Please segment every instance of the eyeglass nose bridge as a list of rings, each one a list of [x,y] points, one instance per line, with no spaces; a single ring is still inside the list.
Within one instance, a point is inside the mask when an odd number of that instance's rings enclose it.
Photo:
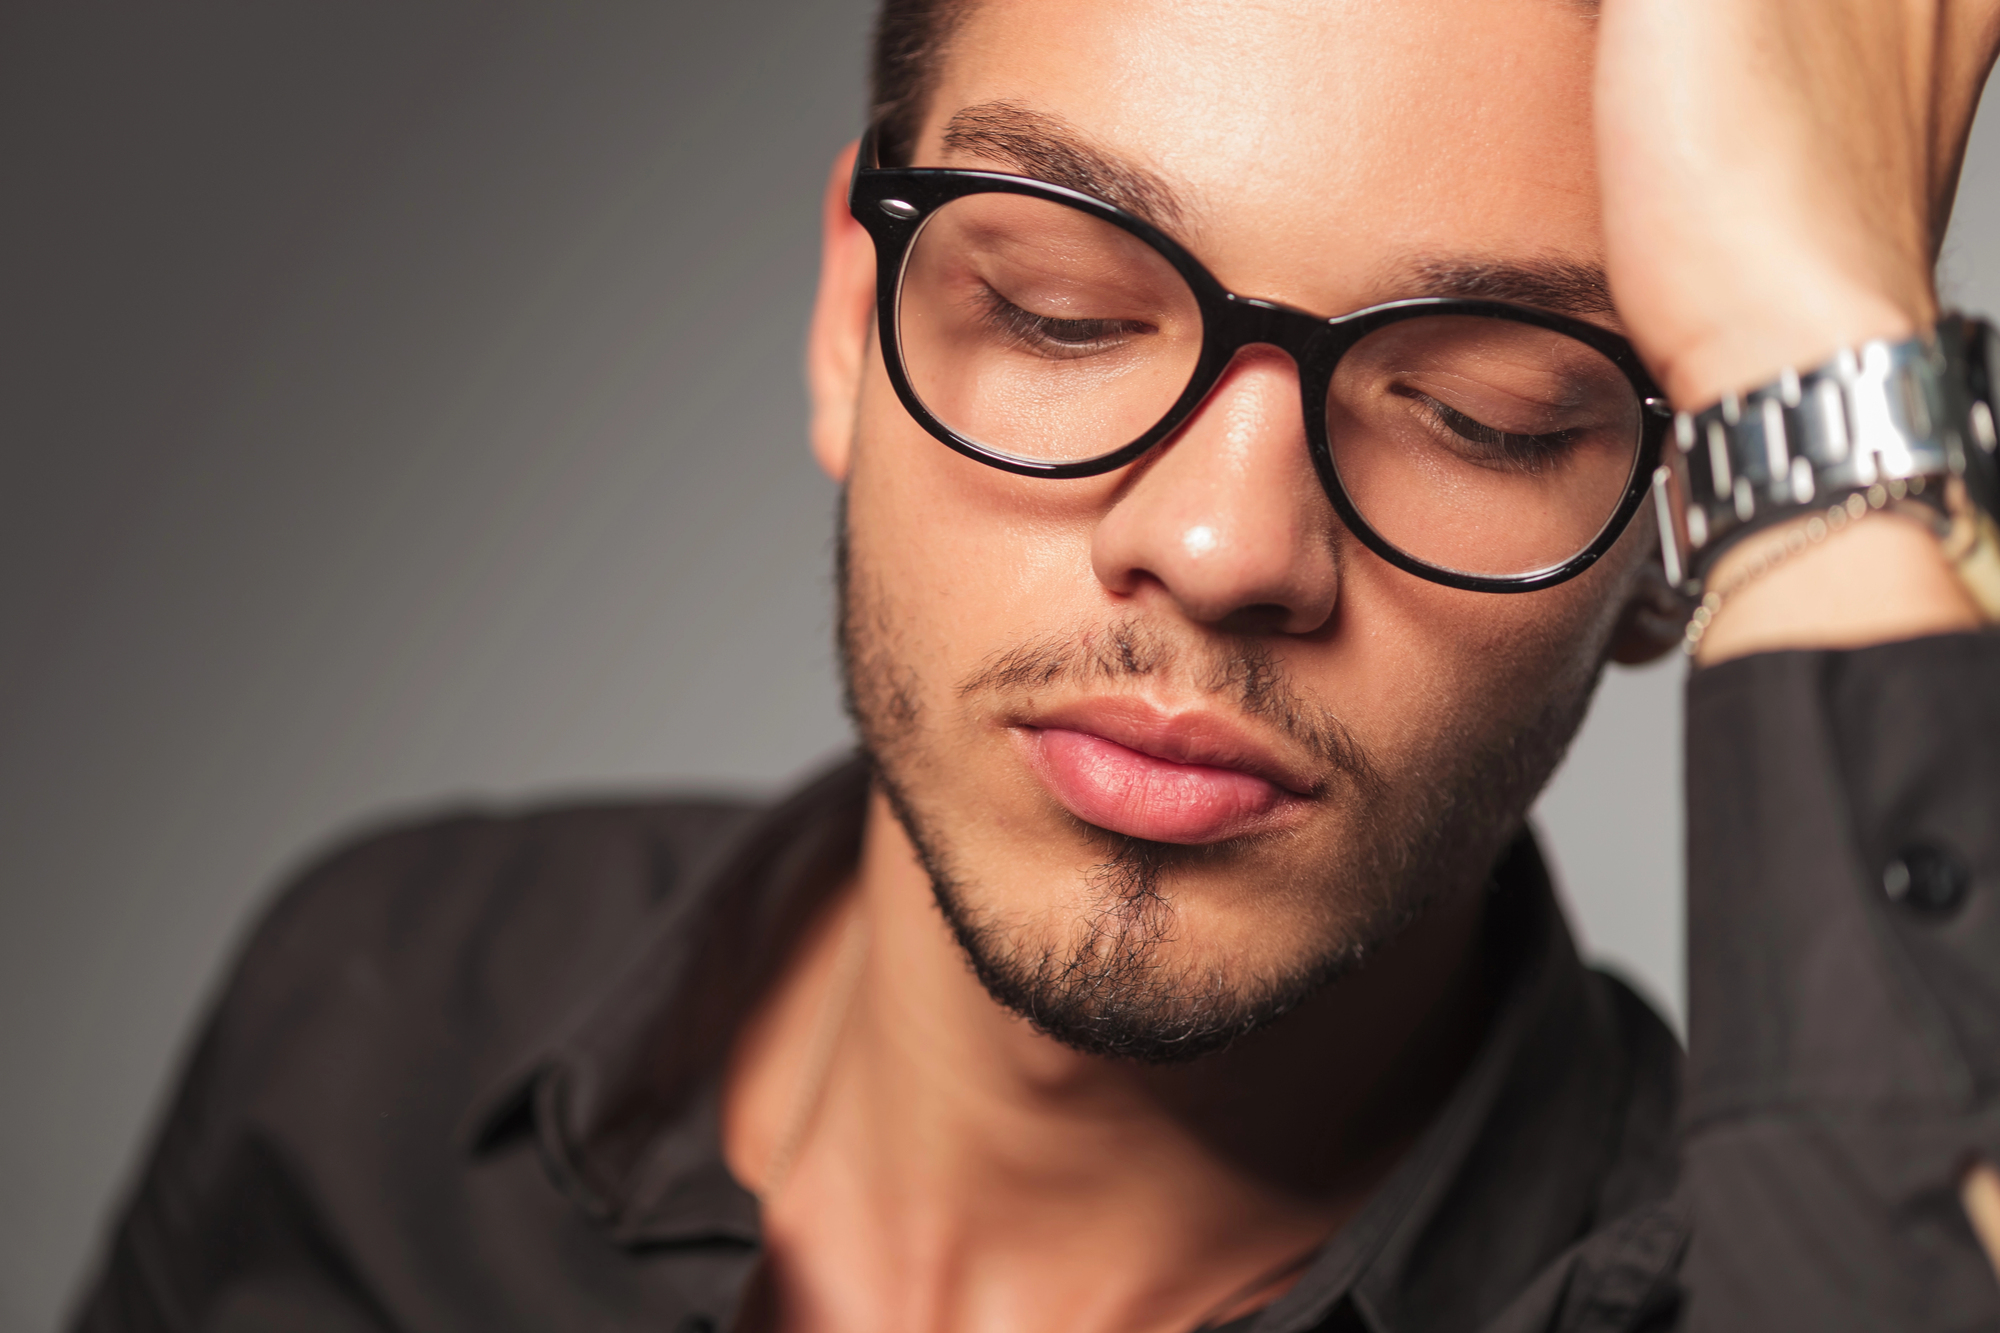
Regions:
[[[1307,405],[1317,397],[1308,384],[1324,371],[1335,349],[1337,323],[1300,309],[1265,299],[1241,296],[1218,288],[1204,304],[1204,345],[1191,393],[1173,422],[1176,431],[1213,392],[1227,370],[1247,347],[1273,346],[1291,358]]]
[[[1225,363],[1246,346],[1266,343],[1287,352],[1302,367],[1331,332],[1329,321],[1299,309],[1275,302],[1224,292],[1215,312],[1216,327],[1210,331],[1213,350]]]

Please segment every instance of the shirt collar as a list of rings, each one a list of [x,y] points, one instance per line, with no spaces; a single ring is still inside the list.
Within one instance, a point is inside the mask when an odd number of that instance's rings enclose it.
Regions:
[[[850,874],[857,860],[868,789],[868,765],[857,756],[820,776],[752,822],[704,872],[672,890],[626,966],[566,1024],[554,1041],[517,1062],[511,1075],[475,1103],[464,1124],[473,1151],[485,1151],[517,1132],[533,1131],[553,1180],[621,1243],[652,1245],[735,1237],[754,1243],[758,1234],[755,1200],[727,1173],[720,1149],[720,1081],[732,1036],[820,902]]]

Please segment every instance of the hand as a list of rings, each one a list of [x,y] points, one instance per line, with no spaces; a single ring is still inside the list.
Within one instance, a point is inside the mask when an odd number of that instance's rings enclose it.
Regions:
[[[1840,348],[1880,337],[1904,337],[1933,324],[1938,313],[1932,278],[1974,112],[2000,43],[2000,0],[1603,0],[1595,105],[1610,284],[1630,336],[1677,407],[1699,410],[1726,392],[1769,381],[1783,368],[1817,365]],[[1876,517],[1754,579],[1725,603],[1703,637],[1698,660],[1704,665],[1753,651],[1852,646],[1977,627],[1983,618],[1931,539],[1912,524]],[[1760,544],[1785,541],[1781,528],[1730,549],[1711,572],[1710,587],[1728,587],[1758,565]]]
[[[1677,406],[1698,410],[1729,390],[1768,381],[1783,367],[1815,365],[1842,346],[1928,327],[1937,315],[1932,273],[1980,90],[2000,45],[2000,0],[1602,0],[1596,108],[1610,283],[1633,340]]]

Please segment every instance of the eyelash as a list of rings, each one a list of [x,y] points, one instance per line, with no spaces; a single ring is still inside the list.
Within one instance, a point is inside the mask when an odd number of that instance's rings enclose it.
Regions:
[[[1044,355],[1073,359],[1093,354],[1113,344],[1115,335],[1152,333],[1152,326],[1139,321],[1094,319],[1074,320],[1037,315],[1016,305],[990,287],[985,287],[981,297],[987,320],[1017,344]],[[1076,338],[1060,336],[1071,331],[1084,335]]]
[[[1494,451],[1492,463],[1516,467],[1532,473],[1553,456],[1573,445],[1582,432],[1573,427],[1542,434],[1516,434],[1493,428],[1427,395],[1404,389],[1442,427],[1461,439]]]

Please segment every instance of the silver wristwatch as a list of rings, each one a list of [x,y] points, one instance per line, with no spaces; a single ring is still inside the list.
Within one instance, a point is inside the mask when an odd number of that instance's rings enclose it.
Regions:
[[[1784,372],[1776,381],[1694,413],[1678,413],[1653,483],[1666,573],[1683,592],[1698,597],[1713,561],[1736,539],[1774,523],[1844,503],[1854,513],[1915,500],[1943,510],[1949,493],[1963,496],[1989,517],[2000,508],[1993,373],[2000,368],[2000,347],[1990,324],[1956,315],[1942,319],[1934,332],[1900,342],[1876,341],[1843,351],[1816,370]]]

